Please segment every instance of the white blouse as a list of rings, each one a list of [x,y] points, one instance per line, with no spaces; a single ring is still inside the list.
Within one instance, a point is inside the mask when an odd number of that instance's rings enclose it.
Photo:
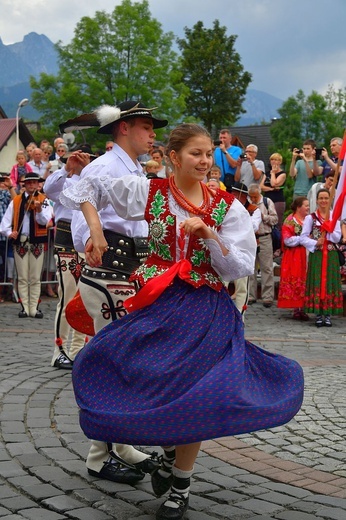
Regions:
[[[148,198],[150,181],[146,178],[131,175],[118,178],[111,178],[107,176],[93,177],[86,176],[72,187],[62,192],[59,200],[66,206],[74,210],[79,209],[82,202],[90,202],[98,211],[110,204],[112,205],[120,217],[127,220],[143,220]],[[204,241],[210,252],[212,266],[225,282],[248,276],[254,273],[254,267],[257,244],[250,217],[247,211],[241,203],[235,199],[226,215],[219,232],[214,231],[223,245],[229,251],[225,257],[218,243],[215,239],[205,239]],[[177,234],[177,240],[179,236],[179,224],[191,216],[177,204],[169,190],[169,210],[176,216]],[[184,244],[186,253],[188,244]],[[177,247],[177,256],[180,249]]]
[[[312,215],[307,215],[304,220],[301,236],[300,242],[309,252],[313,253],[316,248],[317,240],[309,237],[312,231],[313,225],[313,219]],[[326,233],[326,239],[333,243],[338,243],[341,238],[341,232],[340,223],[341,222],[337,221],[334,231],[331,233]],[[321,224],[317,219],[316,226],[320,228]],[[330,213],[330,220],[332,217],[332,213]]]

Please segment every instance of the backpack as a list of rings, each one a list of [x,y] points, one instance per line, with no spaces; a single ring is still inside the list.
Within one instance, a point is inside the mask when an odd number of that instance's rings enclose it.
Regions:
[[[281,249],[281,233],[277,225],[273,225],[272,228],[271,234],[273,247],[273,251],[275,251],[279,249]],[[268,198],[263,196],[263,202],[268,212]]]

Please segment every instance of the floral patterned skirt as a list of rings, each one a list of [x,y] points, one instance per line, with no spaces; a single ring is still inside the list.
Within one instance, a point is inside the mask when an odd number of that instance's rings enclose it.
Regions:
[[[325,299],[321,300],[321,284],[322,262],[322,251],[318,251],[309,254],[308,271],[307,276],[304,308],[305,312],[326,315],[339,315],[343,313],[343,297],[341,287],[340,265],[338,255],[335,250],[330,250],[328,254],[326,293]]]

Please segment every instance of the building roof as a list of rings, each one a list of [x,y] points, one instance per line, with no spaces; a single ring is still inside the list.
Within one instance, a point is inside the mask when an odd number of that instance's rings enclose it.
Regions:
[[[0,120],[0,152],[8,141],[12,136],[12,135],[16,133],[16,118],[5,118]],[[24,146],[27,146],[30,142],[34,140],[32,135],[20,117],[19,122],[19,137]]]
[[[258,148],[257,159],[262,160],[267,168],[269,164],[269,158],[272,153],[268,148],[273,145],[273,141],[270,132],[271,123],[266,125],[240,126],[229,127],[232,134],[232,144],[240,147],[244,149],[250,144],[255,144]]]

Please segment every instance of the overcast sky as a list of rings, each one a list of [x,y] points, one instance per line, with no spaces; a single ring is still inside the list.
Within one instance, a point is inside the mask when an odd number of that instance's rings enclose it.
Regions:
[[[222,26],[227,26],[227,35],[237,35],[235,47],[240,56],[244,68],[254,76],[250,88],[261,90],[284,100],[297,93],[300,88],[309,95],[314,89],[323,94],[330,83],[337,88],[344,88],[346,84],[346,0],[149,0],[151,15],[161,23],[164,32],[172,31],[176,36],[184,37],[184,27],[192,28],[195,23],[202,21],[205,28],[212,28],[213,21],[218,19]],[[112,11],[116,5],[122,4],[121,0],[85,0],[81,1],[65,0],[54,1],[40,0],[0,0],[0,37],[5,45],[22,41],[24,36],[30,32],[46,35],[54,43],[61,39],[64,44],[69,43],[73,37],[76,24],[83,16],[93,17],[96,10]]]

